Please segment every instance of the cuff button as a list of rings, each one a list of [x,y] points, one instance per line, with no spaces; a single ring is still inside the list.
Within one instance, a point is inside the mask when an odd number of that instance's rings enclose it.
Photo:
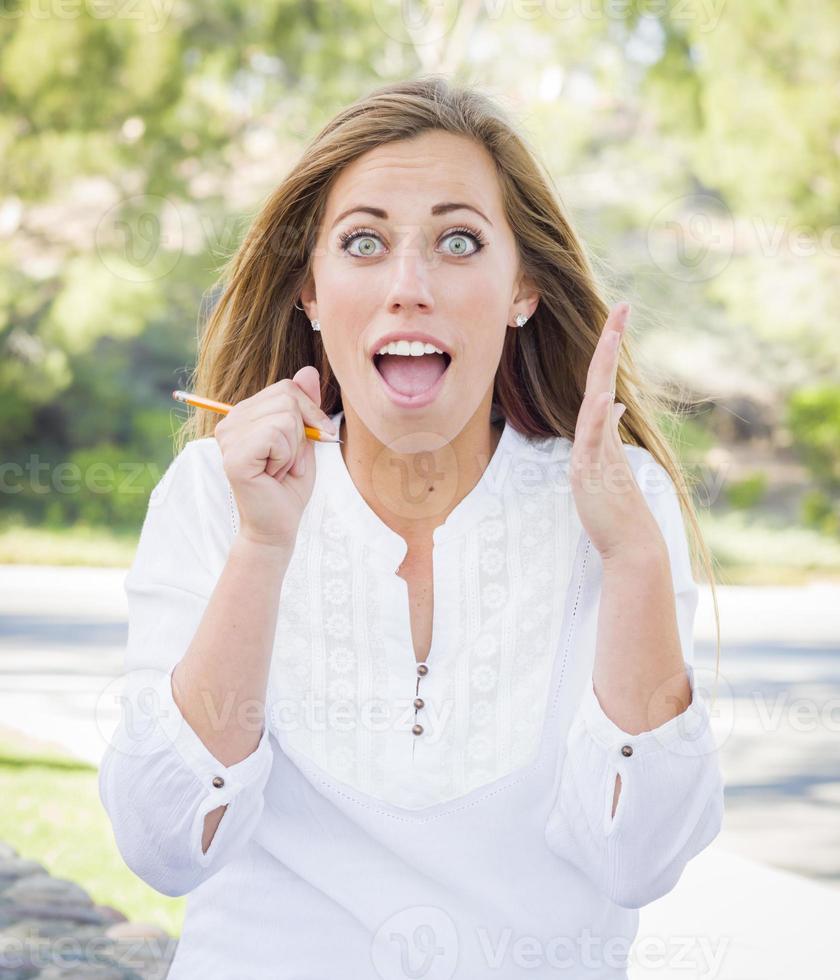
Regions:
[[[212,781],[212,785],[217,788],[224,787],[224,779],[219,776],[215,776]]]
[[[624,745],[621,749],[622,754],[626,757],[633,755],[633,750],[632,746],[628,745]]]

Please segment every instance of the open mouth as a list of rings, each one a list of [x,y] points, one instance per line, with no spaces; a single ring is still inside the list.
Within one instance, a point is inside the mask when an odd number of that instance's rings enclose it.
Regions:
[[[449,354],[428,353],[419,356],[391,354],[378,354],[374,356],[373,361],[375,367],[385,382],[394,392],[407,398],[416,398],[431,391],[441,380],[452,360]]]

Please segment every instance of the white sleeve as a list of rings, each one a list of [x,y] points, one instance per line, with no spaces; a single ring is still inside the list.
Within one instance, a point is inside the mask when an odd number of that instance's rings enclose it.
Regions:
[[[680,639],[693,700],[685,711],[657,727],[639,734],[626,733],[604,713],[589,675],[580,703],[569,728],[558,793],[548,817],[544,835],[551,850],[583,872],[611,900],[624,908],[640,908],[666,894],[676,885],[687,862],[709,844],[721,830],[724,806],[724,785],[707,706],[695,687],[693,629],[699,589],[692,576],[688,543],[676,490],[666,471],[646,451],[633,457],[634,471],[645,456],[646,484],[636,475],[668,545]],[[612,810],[617,773],[622,779],[615,817]]]
[[[108,814],[120,853],[131,870],[159,892],[171,896],[184,895],[222,868],[249,840],[263,811],[265,787],[273,759],[267,726],[263,725],[258,747],[246,758],[227,768],[216,759],[182,715],[172,695],[171,674],[195,635],[220,571],[209,558],[204,529],[206,497],[202,487],[201,448],[190,442],[174,459],[152,493],[134,560],[124,584],[128,602],[129,624],[119,722],[101,761],[98,780],[100,798]],[[225,803],[227,807],[206,853],[202,851],[204,815]]]

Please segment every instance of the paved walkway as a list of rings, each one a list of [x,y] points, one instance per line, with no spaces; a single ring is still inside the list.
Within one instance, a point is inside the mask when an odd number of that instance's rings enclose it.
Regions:
[[[774,868],[724,849],[719,838],[688,865],[674,891],[640,910],[639,932],[631,951],[630,980],[827,980],[840,978],[837,948],[838,924],[840,920],[840,888],[818,883],[799,874]]]
[[[840,971],[829,944],[840,920],[840,665],[840,639],[836,623],[840,586],[829,583],[801,588],[718,588],[722,638],[718,701],[713,717],[726,783],[727,808],[723,832],[705,852],[690,862],[675,891],[641,910],[639,935],[633,948],[631,980],[703,978],[726,980],[838,979]],[[118,683],[127,631],[123,581],[127,570],[0,565],[0,717],[2,723],[58,745],[97,765],[117,720],[113,685]],[[714,673],[714,622],[710,591],[702,590],[697,620],[695,663],[706,687]]]

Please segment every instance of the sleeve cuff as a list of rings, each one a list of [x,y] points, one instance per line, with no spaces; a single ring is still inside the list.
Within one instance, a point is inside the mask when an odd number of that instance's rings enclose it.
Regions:
[[[704,754],[709,748],[707,733],[710,727],[710,719],[708,709],[696,692],[693,664],[685,664],[691,692],[691,702],[684,711],[655,728],[636,734],[627,732],[613,722],[605,713],[595,693],[592,678],[586,684],[580,707],[579,717],[592,737],[607,750],[621,751],[623,755],[631,755],[637,751],[647,754],[666,748],[686,754]]]
[[[258,746],[249,756],[230,766],[223,765],[210,751],[184,717],[173,696],[172,681],[174,666],[167,671],[154,671],[155,677],[151,684],[155,696],[160,727],[186,765],[203,784],[212,798],[210,809],[228,803],[244,788],[262,779],[271,765],[273,756],[270,748],[268,727],[264,722]]]

